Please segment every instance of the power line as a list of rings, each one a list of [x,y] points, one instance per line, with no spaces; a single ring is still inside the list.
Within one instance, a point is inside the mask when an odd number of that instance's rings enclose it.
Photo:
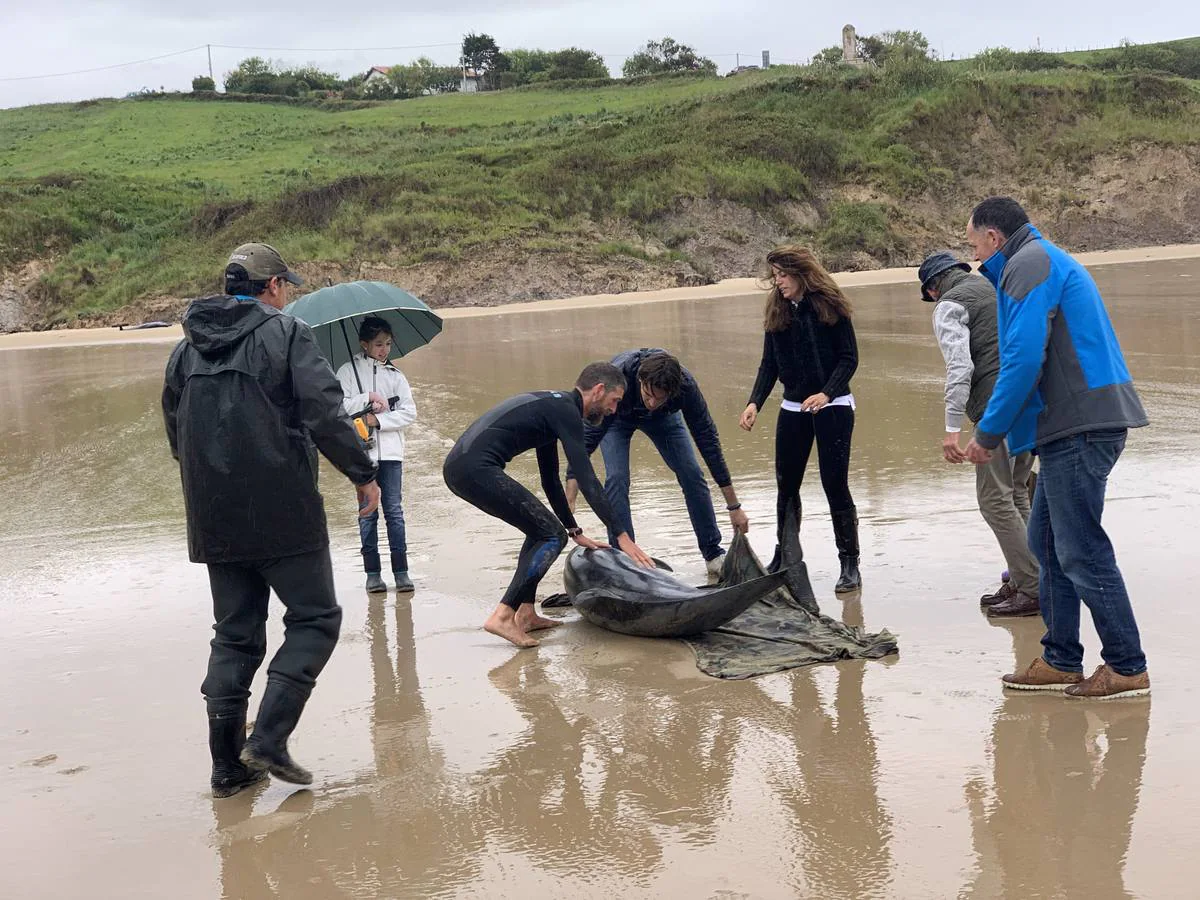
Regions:
[[[72,71],[37,75],[0,77],[0,82],[7,82],[55,78],[103,71],[143,64],[163,59],[179,56],[204,50],[206,45],[199,46],[144,59]]]
[[[447,42],[434,44],[399,46],[345,48],[295,48],[273,47],[260,47],[214,44],[210,46],[222,49],[241,50],[255,50],[271,52],[376,52],[385,51],[430,49],[461,46],[461,42]]]
[[[207,44],[137,60],[71,71],[33,75],[0,77],[0,82],[14,82],[66,77],[135,66],[206,50],[210,53],[209,69],[211,73],[211,48],[231,50],[295,53],[326,52],[374,52],[424,50],[460,46],[460,42],[444,42],[431,44],[371,47],[317,48],[285,47],[260,47],[240,45]],[[602,58],[626,59],[635,54],[599,53]],[[756,53],[714,53],[710,57],[734,57],[742,55],[753,57]]]

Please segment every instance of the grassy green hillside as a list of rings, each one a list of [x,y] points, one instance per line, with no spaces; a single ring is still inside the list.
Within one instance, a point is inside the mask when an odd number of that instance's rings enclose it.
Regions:
[[[690,268],[706,278],[726,274],[702,263],[705,228],[679,213],[690,201],[743,212],[762,228],[726,229],[721,240],[754,256],[763,240],[791,237],[815,243],[835,263],[906,263],[925,248],[944,213],[951,231],[959,228],[963,207],[981,190],[1033,190],[1032,206],[1051,208],[1077,202],[1074,180],[1101,158],[1136,157],[1146,146],[1191,153],[1200,146],[1200,82],[1161,74],[1063,68],[1037,72],[983,71],[960,65],[917,64],[872,71],[781,68],[729,78],[687,78],[433,97],[352,109],[172,98],[98,102],[0,111],[0,276],[40,259],[21,287],[35,322],[46,324],[97,315],[152,297],[181,297],[212,289],[228,248],[246,239],[268,239],[292,259],[344,267],[362,261],[450,270],[483,265],[504,254],[553,254],[562,264]],[[467,302],[447,290],[432,289],[434,302]]]

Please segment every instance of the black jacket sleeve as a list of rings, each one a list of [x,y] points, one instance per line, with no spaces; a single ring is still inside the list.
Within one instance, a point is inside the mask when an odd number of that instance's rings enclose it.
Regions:
[[[774,350],[774,343],[771,333],[767,332],[764,336],[764,348],[757,376],[748,403],[753,403],[761,411],[763,405],[773,389],[778,379],[778,366]]]
[[[559,460],[556,442],[549,442],[536,447],[536,456],[543,490],[554,512],[564,526],[569,529],[577,527],[577,523],[566,500],[564,489],[559,477]]]
[[[585,445],[583,422],[574,409],[559,405],[552,420],[551,425],[563,447],[569,468],[578,482],[580,491],[596,514],[610,531],[620,528],[615,523],[615,516],[592,466]]]
[[[178,461],[179,457],[178,444],[178,407],[181,396],[181,390],[178,381],[178,357],[185,342],[180,342],[172,353],[166,368],[163,390],[161,400],[164,418],[164,423],[172,456]]]
[[[616,416],[606,416],[600,426],[593,426],[584,422],[584,440],[586,452],[590,457],[604,437]],[[566,474],[568,480],[576,480],[573,468],[568,462]]]
[[[698,385],[689,373],[685,381],[681,399],[681,410],[690,432],[718,487],[724,488],[731,484],[731,477],[723,455],[717,428],[711,416],[705,399]]]
[[[343,407],[344,396],[340,384],[322,355],[310,328],[296,320],[287,354],[293,393],[297,403],[301,421],[322,454],[340,471],[356,485],[360,486],[375,479],[377,467],[367,453]]]
[[[836,363],[822,391],[831,399],[844,395],[848,392],[850,381],[858,366],[858,355],[856,338],[853,326],[849,318],[842,317],[835,325],[829,327],[830,339],[835,352]]]

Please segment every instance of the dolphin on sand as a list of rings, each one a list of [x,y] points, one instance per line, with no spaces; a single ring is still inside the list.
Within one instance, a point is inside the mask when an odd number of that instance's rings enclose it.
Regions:
[[[721,626],[743,612],[758,600],[786,583],[786,572],[781,571],[728,587],[698,588],[687,585],[661,569],[640,568],[624,554],[615,550],[586,550],[577,547],[568,557],[564,574],[566,592],[576,610],[591,623],[615,632],[639,636],[673,638],[698,634]]]

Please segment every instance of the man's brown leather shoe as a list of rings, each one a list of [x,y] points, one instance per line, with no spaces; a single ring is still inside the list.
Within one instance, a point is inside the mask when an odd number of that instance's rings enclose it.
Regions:
[[[1082,673],[1066,672],[1052,667],[1039,656],[1023,671],[1003,676],[1002,681],[1005,687],[1019,690],[1034,691],[1063,691],[1074,685],[1078,685],[1083,679]]]
[[[993,593],[982,595],[980,599],[980,604],[985,607],[992,606],[1010,599],[1015,593],[1015,589],[1012,587],[1010,582],[1004,582],[997,591]]]
[[[988,617],[1021,617],[1039,615],[1040,611],[1039,600],[1019,592],[1014,592],[1008,599],[986,607]]]
[[[1135,675],[1129,676],[1121,675],[1105,664],[1097,668],[1093,675],[1066,689],[1066,695],[1078,699],[1093,699],[1102,700],[1143,696],[1150,694],[1150,682],[1147,670]]]

